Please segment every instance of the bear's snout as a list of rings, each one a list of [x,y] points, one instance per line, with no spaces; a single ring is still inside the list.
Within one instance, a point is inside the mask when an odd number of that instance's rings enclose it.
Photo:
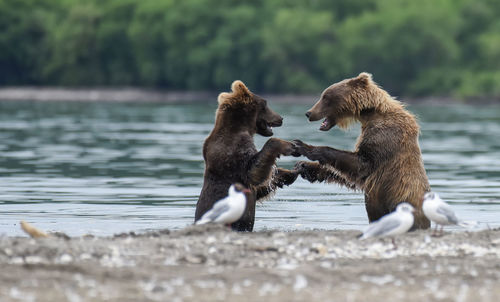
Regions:
[[[312,114],[311,111],[309,111],[305,113],[306,117],[309,118],[310,118],[311,114]]]
[[[274,127],[278,127],[282,126],[283,122],[283,118],[282,117],[278,115],[275,119],[268,123],[270,127],[271,126]]]

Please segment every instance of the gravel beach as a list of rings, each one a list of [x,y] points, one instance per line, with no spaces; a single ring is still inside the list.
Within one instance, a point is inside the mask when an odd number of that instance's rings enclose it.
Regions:
[[[235,233],[221,226],[193,226],[177,231],[162,230],[140,234],[129,233],[106,237],[85,236],[72,238],[62,235],[53,234],[48,238],[0,237],[0,301],[265,301],[432,301],[497,301],[500,296],[500,230],[446,233],[440,237],[431,237],[431,231],[419,231],[396,237],[394,246],[390,238],[358,240],[359,231],[263,231],[251,233]]]

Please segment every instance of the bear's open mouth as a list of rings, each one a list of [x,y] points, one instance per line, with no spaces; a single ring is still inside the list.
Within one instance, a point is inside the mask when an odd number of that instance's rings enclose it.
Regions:
[[[273,127],[278,127],[282,125],[282,122],[280,121],[275,121],[269,122],[262,119],[257,122],[257,133],[264,136],[272,136],[273,134]]]
[[[265,130],[266,132],[271,134],[272,136],[273,132],[273,127],[270,123],[266,123],[266,128]]]
[[[319,130],[323,131],[327,131],[331,129],[334,125],[335,127],[335,122],[328,118],[325,118],[325,119],[322,123],[319,129]]]
[[[266,131],[268,131],[272,136],[273,132],[273,127],[279,127],[283,124],[282,123],[281,121],[276,121],[274,122],[266,122]]]

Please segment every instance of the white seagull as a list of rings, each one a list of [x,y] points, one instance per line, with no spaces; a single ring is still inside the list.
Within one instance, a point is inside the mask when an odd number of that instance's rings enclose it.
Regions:
[[[458,219],[455,214],[451,206],[442,200],[437,193],[429,192],[424,195],[424,199],[422,208],[425,215],[429,220],[433,221],[436,225],[434,232],[435,235],[439,224],[441,227],[440,231],[442,234],[444,225],[458,225],[464,227],[468,227],[472,225],[471,223],[465,222]]]
[[[233,223],[240,219],[244,212],[246,207],[247,199],[245,193],[249,193],[251,191],[242,185],[238,183],[231,185],[228,192],[228,196],[216,202],[211,209],[204,214],[200,219],[195,222],[196,225],[200,224],[211,223],[209,222],[224,224],[228,225]]]
[[[370,223],[360,238],[361,240],[373,237],[393,236],[405,233],[413,226],[414,221],[414,217],[412,213],[414,211],[414,207],[408,203],[404,202],[399,204],[398,205],[395,211],[384,216],[378,220],[374,222]]]

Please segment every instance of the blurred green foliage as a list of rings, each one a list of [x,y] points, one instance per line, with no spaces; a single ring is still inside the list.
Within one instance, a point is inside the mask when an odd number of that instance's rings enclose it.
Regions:
[[[496,0],[299,0],[140,0],[0,0],[0,85],[141,86],[177,90],[227,90],[232,79],[242,79],[253,91],[283,93],[319,93],[329,84],[365,71],[373,73],[375,80],[394,95],[422,95],[500,97],[500,1]]]

